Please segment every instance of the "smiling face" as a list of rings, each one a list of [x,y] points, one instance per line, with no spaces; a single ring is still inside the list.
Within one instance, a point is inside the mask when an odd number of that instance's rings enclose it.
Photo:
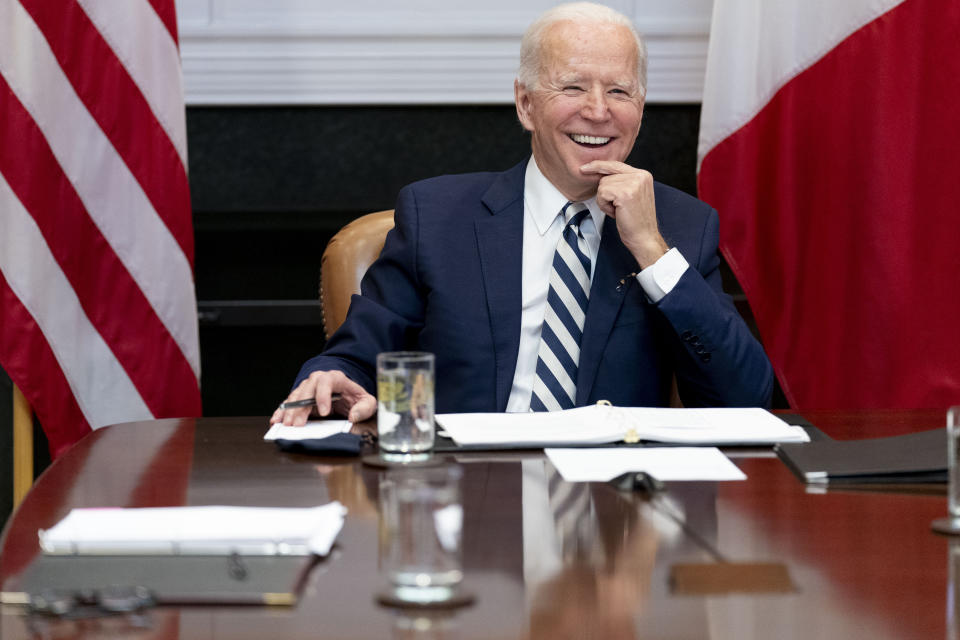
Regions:
[[[632,150],[641,122],[644,100],[637,76],[638,52],[632,33],[623,26],[597,23],[581,24],[565,21],[552,24],[544,35],[538,87],[531,87],[515,84],[515,94],[518,116],[524,128],[531,132],[533,155],[542,173],[571,201],[581,201],[594,196],[601,175],[584,175],[579,167],[594,160],[624,161]]]

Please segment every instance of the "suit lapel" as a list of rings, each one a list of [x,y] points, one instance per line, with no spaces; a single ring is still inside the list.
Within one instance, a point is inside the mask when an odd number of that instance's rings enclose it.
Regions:
[[[585,322],[577,374],[577,405],[585,404],[590,396],[603,352],[625,296],[626,286],[618,288],[618,284],[625,275],[639,270],[638,263],[621,242],[614,219],[608,219],[604,222]]]
[[[501,175],[495,180],[482,199],[490,214],[480,216],[475,223],[475,227],[488,312],[493,339],[496,374],[496,411],[505,411],[516,366],[517,353],[520,337],[522,297],[523,192],[523,183],[527,163],[524,161]]]

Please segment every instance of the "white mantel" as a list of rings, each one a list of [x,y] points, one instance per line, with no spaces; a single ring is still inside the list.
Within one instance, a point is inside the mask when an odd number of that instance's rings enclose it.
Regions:
[[[176,0],[187,102],[194,105],[320,104],[511,104],[521,33],[537,14],[556,3],[549,0],[378,0]],[[647,41],[649,52],[648,102],[697,102],[701,99],[712,0],[609,0],[605,3],[632,17]]]

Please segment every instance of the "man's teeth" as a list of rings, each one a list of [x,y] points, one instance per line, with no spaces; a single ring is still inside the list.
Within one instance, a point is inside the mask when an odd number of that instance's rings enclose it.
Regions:
[[[601,145],[607,143],[612,138],[608,137],[600,137],[576,134],[570,136],[576,143]]]

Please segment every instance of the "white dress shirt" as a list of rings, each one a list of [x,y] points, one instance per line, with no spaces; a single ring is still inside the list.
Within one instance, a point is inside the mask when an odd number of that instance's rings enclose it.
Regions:
[[[506,412],[525,412],[529,410],[535,376],[536,364],[554,254],[565,224],[560,212],[568,200],[546,179],[531,156],[525,175],[522,262],[522,297],[521,330],[517,364]],[[672,290],[689,264],[674,247],[656,262],[638,274],[637,279],[649,299],[655,303]],[[596,263],[603,225],[607,216],[599,209],[595,197],[584,202],[591,214],[579,225],[584,241],[581,245],[591,262],[591,283]]]

